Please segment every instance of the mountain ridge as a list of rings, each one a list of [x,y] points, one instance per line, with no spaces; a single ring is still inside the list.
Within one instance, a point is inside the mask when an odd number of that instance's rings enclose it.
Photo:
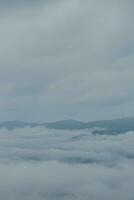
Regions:
[[[61,120],[53,122],[36,123],[32,122],[26,122],[17,120],[0,122],[0,129],[4,128],[9,130],[13,130],[17,128],[23,128],[28,127],[32,128],[33,127],[37,127],[41,126],[45,127],[49,129],[64,130],[81,130],[88,129],[92,130],[92,133],[97,134],[108,134],[106,133],[113,134],[122,133],[130,131],[134,131],[134,117],[128,117],[124,118],[120,118],[108,120],[101,120],[85,122],[82,122],[78,120],[69,119],[67,120]]]

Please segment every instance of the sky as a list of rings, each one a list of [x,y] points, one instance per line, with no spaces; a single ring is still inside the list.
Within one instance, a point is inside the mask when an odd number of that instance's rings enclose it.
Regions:
[[[12,0],[0,0],[0,121],[11,120],[17,119],[18,120],[42,122],[47,121],[53,121],[63,119],[76,119],[86,121],[101,119],[107,119],[130,116],[134,115],[134,94],[133,90],[134,80],[134,38],[133,40],[134,30],[133,22],[134,16],[133,10],[134,2],[131,0],[83,0],[42,0],[38,1],[26,0],[22,1]]]

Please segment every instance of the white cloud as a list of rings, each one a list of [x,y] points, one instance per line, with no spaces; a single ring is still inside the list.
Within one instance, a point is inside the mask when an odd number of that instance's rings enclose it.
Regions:
[[[87,200],[90,199],[103,200],[107,199],[114,200],[120,199],[125,200],[133,200],[133,191],[134,177],[133,173],[134,155],[134,149],[133,145],[134,141],[134,133],[130,132],[122,135],[112,136],[101,136],[93,135],[88,131],[61,131],[49,130],[42,128],[25,128],[23,129],[17,129],[13,131],[1,130],[0,135],[0,199],[7,200],[17,200],[18,198],[24,200],[37,200],[35,199],[44,200],[56,200],[63,199],[68,200],[83,199]]]

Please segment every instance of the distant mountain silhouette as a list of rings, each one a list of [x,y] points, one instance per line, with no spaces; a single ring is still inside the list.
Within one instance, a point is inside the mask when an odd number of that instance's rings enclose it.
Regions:
[[[62,120],[60,121],[47,123],[45,124],[47,128],[52,129],[58,129],[69,130],[76,129],[80,129],[84,128],[84,125],[85,123],[75,120],[70,119],[68,120]]]
[[[95,134],[115,134],[122,133],[130,131],[134,131],[134,117],[130,117],[126,118],[109,120],[105,120],[89,122],[83,122],[75,120],[69,119],[71,120],[63,120],[54,122],[44,123],[32,123],[20,121],[11,121],[1,122],[0,124],[0,128],[4,128],[9,130],[13,130],[17,128],[34,127],[43,126],[49,129],[66,130],[78,130],[89,129]]]
[[[127,118],[117,119],[109,120],[105,120],[89,122],[82,122],[74,120],[68,120],[60,121],[52,123],[50,123],[46,124],[46,127],[50,129],[50,128],[53,129],[71,130],[87,129],[91,129],[94,134],[108,134],[106,133],[112,134],[123,133],[129,131],[134,131],[134,117],[129,117]]]
[[[10,130],[12,130],[18,128],[33,127],[38,126],[38,124],[36,123],[30,123],[17,120],[15,121],[9,121],[1,122],[0,125],[0,129],[3,128]]]

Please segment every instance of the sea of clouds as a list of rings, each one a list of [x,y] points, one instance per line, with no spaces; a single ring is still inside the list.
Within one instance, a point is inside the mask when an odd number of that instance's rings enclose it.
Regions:
[[[73,200],[133,200],[134,198],[133,188],[134,184],[134,174],[133,170],[134,162],[134,133],[130,132],[113,136],[107,135],[94,135],[89,131],[64,131],[50,130],[38,127],[40,128],[27,128],[10,131],[4,129],[0,131],[0,199],[5,200]]]

